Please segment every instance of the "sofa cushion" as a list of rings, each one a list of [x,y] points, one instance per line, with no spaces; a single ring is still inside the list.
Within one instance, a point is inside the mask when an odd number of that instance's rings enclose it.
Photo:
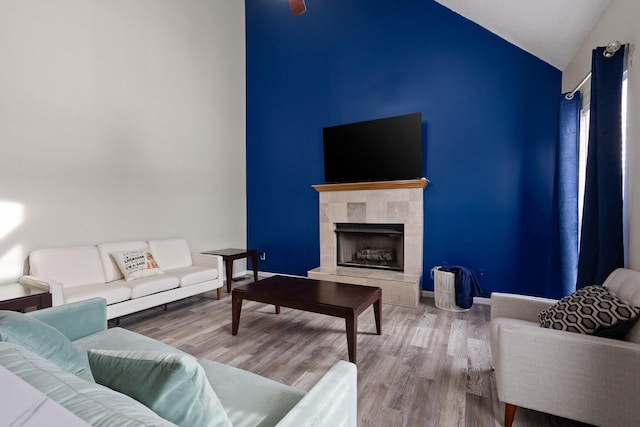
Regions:
[[[203,369],[191,355],[173,353],[167,354],[154,352],[140,351],[89,350],[88,357],[92,372],[97,382],[127,395],[144,404],[159,415],[183,427],[231,426],[224,409],[210,385]]]
[[[92,298],[99,297],[103,298],[107,301],[107,305],[129,300],[131,297],[131,288],[123,284],[111,283],[96,283],[64,289],[64,297],[65,303],[71,303],[81,301]]]
[[[179,279],[180,287],[185,287],[211,280],[215,280],[218,276],[217,270],[205,267],[195,266],[185,267],[172,270],[166,272],[168,275],[175,276]]]
[[[15,344],[0,343],[0,364],[31,385],[91,425],[98,427],[171,427],[176,425],[163,419],[142,404],[127,396],[95,383],[86,381],[60,368],[51,362],[41,358],[22,347]]]
[[[111,254],[123,275],[125,280],[128,281],[135,279],[140,278],[163,274],[163,272],[158,266],[151,251],[147,249],[133,251],[117,252]]]
[[[150,240],[148,243],[160,268],[165,271],[191,266],[192,264],[192,260],[190,250],[187,242],[183,239],[167,239],[165,240]]]
[[[4,342],[15,343],[56,364],[67,371],[74,374],[81,374],[88,369],[88,365],[78,350],[64,334],[53,327],[30,316],[17,312],[0,310],[0,341]]]
[[[94,283],[105,283],[105,278],[102,265],[97,248],[94,246],[77,247],[50,249],[43,249],[32,251],[29,256],[30,270],[31,274],[35,276],[55,280],[63,283],[65,290],[69,287]]]
[[[198,361],[204,369],[211,385],[224,407],[229,418],[234,426],[275,426],[307,393],[244,370],[210,360],[200,359]]]
[[[87,354],[90,349],[112,350],[129,351],[134,350],[159,352],[165,354],[169,354],[173,353],[180,354],[187,354],[176,348],[140,334],[118,327],[114,327],[81,338],[73,341],[73,344],[80,353],[89,367]],[[91,373],[90,368],[85,371]]]
[[[97,247],[103,267],[106,281],[107,282],[124,279],[123,275],[111,254],[118,252],[141,250],[149,249],[148,244],[144,241],[127,241],[125,242],[113,242],[98,244]]]
[[[629,330],[640,314],[640,308],[629,305],[612,294],[606,287],[595,285],[582,288],[567,296],[539,314],[540,326],[555,329],[614,338],[622,338]]]
[[[108,286],[121,284],[127,286],[131,289],[131,299],[135,299],[156,293],[176,288],[180,285],[178,278],[171,275],[161,275],[141,278],[129,281],[128,282],[123,280],[111,282]]]
[[[73,345],[77,348],[80,353],[84,355],[91,349],[128,351],[132,350],[160,352],[166,354],[171,353],[186,354],[178,349],[169,345],[143,335],[118,327],[114,327],[73,341]]]

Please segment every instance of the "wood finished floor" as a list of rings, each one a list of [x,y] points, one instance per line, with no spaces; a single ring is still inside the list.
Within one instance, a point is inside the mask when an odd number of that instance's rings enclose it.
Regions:
[[[488,343],[489,306],[476,304],[466,313],[453,313],[436,309],[431,298],[423,298],[416,309],[382,304],[382,336],[376,335],[373,311],[371,307],[359,317],[357,346],[359,426],[502,426],[504,406],[498,402]],[[231,297],[223,291],[223,300],[217,301],[213,292],[169,304],[167,312],[158,308],[122,317],[119,326],[165,342],[199,358],[207,358],[241,368],[303,390],[309,390],[337,360],[348,360],[344,319],[284,308],[279,316],[275,314],[273,306],[247,301],[243,305],[238,336],[231,336]],[[582,424],[524,409],[517,409],[514,427],[553,426],[582,426]]]

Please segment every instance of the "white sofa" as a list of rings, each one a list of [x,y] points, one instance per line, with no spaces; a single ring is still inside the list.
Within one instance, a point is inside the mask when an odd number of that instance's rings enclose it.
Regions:
[[[107,319],[113,319],[128,314],[168,303],[215,289],[219,300],[221,295],[223,263],[221,257],[217,256],[191,253],[187,242],[183,239],[164,239],[166,240],[135,241],[102,243],[95,246],[87,246],[34,250],[29,255],[30,274],[20,278],[19,283],[28,288],[50,291],[52,298],[52,305],[56,306],[85,300],[96,297],[101,297],[107,300]],[[155,275],[126,281],[116,263],[110,254],[118,252],[132,251],[149,248],[163,274]]]

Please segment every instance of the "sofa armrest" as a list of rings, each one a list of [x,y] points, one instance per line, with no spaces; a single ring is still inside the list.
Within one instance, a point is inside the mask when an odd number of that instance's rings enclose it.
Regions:
[[[26,275],[19,278],[18,280],[20,284],[27,288],[51,293],[52,299],[52,305],[56,306],[64,304],[64,300],[63,287],[62,283],[51,279],[47,279],[30,275]]]
[[[640,417],[640,407],[637,403],[637,397],[640,393],[640,382],[635,380],[640,368],[640,345],[635,343],[550,329],[515,322],[501,324],[497,332],[497,361],[495,369],[497,391],[500,401],[597,425],[611,426],[618,425],[635,425]]]
[[[342,426],[357,427],[357,370],[354,364],[344,361],[339,361],[318,382],[291,410],[276,426],[281,427],[317,427],[324,426],[329,427]]]
[[[223,257],[216,255],[212,255],[197,253],[193,253],[191,254],[193,266],[199,266],[212,268],[217,270],[220,278],[222,277],[223,267]]]
[[[54,327],[59,330],[72,341],[107,329],[106,304],[106,300],[102,298],[93,298],[87,300],[39,310],[27,313],[31,316]]]
[[[539,297],[493,292],[491,295],[491,319],[502,317],[524,320],[535,322],[539,322],[538,315],[539,313],[557,302],[557,300]]]

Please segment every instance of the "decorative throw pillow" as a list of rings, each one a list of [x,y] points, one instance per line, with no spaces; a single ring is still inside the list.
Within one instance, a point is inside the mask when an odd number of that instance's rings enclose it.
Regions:
[[[101,427],[111,426],[126,427],[176,427],[174,424],[162,418],[144,405],[125,395],[91,381],[87,381],[64,370],[49,360],[42,358],[19,345],[10,343],[0,342],[0,365],[20,378],[85,421],[87,425]],[[25,411],[24,417],[13,423],[6,419],[4,406],[12,404],[4,400],[1,405],[0,425],[27,426],[36,425],[35,417],[29,417],[31,411]],[[33,410],[43,402],[27,399],[22,395],[15,394],[15,390],[7,390],[5,384],[0,384],[3,393],[14,393],[15,398],[29,403]],[[52,417],[48,423],[37,424],[51,426],[69,426]]]
[[[25,314],[17,312],[0,310],[0,341],[17,344],[45,359],[49,360],[69,372],[77,375],[83,373],[88,367],[84,358],[65,335],[57,329],[43,322]]]
[[[612,338],[622,339],[640,315],[640,308],[629,305],[610,293],[606,287],[594,285],[582,288],[565,297],[549,308],[539,313],[540,326],[548,328],[601,336]]]
[[[88,350],[89,363],[96,382],[132,397],[142,403],[162,417],[182,427],[232,426],[222,405],[208,381],[204,370],[193,357],[183,354],[168,354],[146,351],[130,351]]]
[[[145,250],[129,251],[112,253],[111,255],[115,261],[127,282],[136,278],[146,277],[159,274],[164,274],[158,266],[152,254],[149,250],[143,249]]]

